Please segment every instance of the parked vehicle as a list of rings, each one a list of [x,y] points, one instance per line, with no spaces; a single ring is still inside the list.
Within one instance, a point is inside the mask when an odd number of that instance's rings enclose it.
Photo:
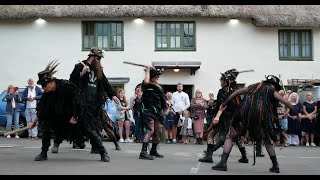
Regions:
[[[7,103],[5,97],[7,94],[7,90],[4,90],[0,95],[0,126],[1,126],[5,127],[6,125],[7,120],[6,115],[6,105]],[[27,125],[24,112],[25,111],[25,107],[23,101],[20,101],[21,110],[19,120],[19,127],[22,128],[26,126]],[[21,137],[27,137],[28,135],[28,131],[26,130],[19,133],[20,138]],[[19,88],[19,96],[22,97],[22,94],[25,88]],[[12,123],[12,130],[14,126]]]

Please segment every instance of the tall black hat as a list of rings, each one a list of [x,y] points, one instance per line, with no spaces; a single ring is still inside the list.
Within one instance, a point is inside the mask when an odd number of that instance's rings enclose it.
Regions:
[[[55,71],[55,68],[61,63],[57,63],[57,60],[52,60],[54,61],[50,61],[48,65],[46,66],[45,70],[42,71],[38,73],[39,81],[38,79],[37,84],[44,86],[48,83],[57,78],[53,77],[53,73],[54,74],[58,71]]]
[[[263,82],[268,83],[269,83],[274,85],[276,90],[278,91],[281,90],[280,81],[281,80],[277,77],[273,75],[268,75],[267,77],[266,75],[266,80]]]
[[[98,48],[94,47],[93,46],[90,50],[90,54],[89,52],[88,56],[97,56],[101,58],[104,58],[104,51]]]
[[[150,79],[151,79],[156,76],[159,76],[163,73],[162,72],[160,69],[150,68]]]
[[[231,69],[229,70],[224,73],[219,73],[221,74],[221,78],[219,79],[224,80],[226,80],[235,81],[239,73],[236,69]]]

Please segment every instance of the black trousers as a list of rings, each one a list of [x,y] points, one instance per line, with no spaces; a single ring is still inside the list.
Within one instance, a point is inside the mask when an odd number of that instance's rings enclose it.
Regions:
[[[46,152],[48,151],[50,146],[51,146],[51,138],[53,134],[55,135],[54,142],[56,144],[61,144],[63,140],[62,133],[61,135],[62,129],[55,129],[55,132],[54,132],[49,128],[45,127],[43,128],[42,129],[42,151]]]
[[[97,118],[98,112],[98,108],[97,108],[94,106],[88,106],[83,116],[84,128],[86,132],[86,134],[89,138],[90,140],[90,144],[96,149],[98,149],[99,153],[102,154],[106,152],[106,150],[104,146],[103,145],[100,134],[101,128],[101,121]]]

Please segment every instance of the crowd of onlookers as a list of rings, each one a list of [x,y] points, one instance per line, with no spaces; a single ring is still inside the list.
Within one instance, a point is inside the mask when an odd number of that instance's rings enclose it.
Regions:
[[[34,81],[31,77],[28,80],[28,85],[25,89],[22,94],[22,96],[19,95],[19,91],[18,87],[14,87],[13,85],[9,85],[7,91],[7,93],[5,97],[6,103],[7,101],[6,108],[6,116],[7,120],[6,127],[6,131],[11,131],[12,129],[12,119],[14,126],[14,130],[20,129],[19,125],[20,113],[21,109],[20,102],[23,102],[25,107],[25,113],[26,123],[31,123],[32,119],[36,114],[36,106],[41,97],[42,91],[40,88],[34,85]],[[38,134],[37,127],[34,128],[29,130],[28,131],[29,139],[38,139]],[[15,133],[15,138],[20,138],[18,134],[19,133]],[[7,135],[6,138],[11,138],[11,135]]]
[[[183,84],[177,83],[177,92],[166,92],[167,106],[163,113],[166,143],[170,144],[179,142],[186,144],[190,143],[190,137],[195,138],[195,144],[203,144],[205,127],[204,129],[205,122],[210,125],[212,119],[218,108],[215,101],[213,92],[209,92],[209,99],[206,100],[200,90],[196,90],[194,97],[190,99],[188,94],[183,91]],[[290,102],[296,111],[305,116],[300,120],[287,108],[280,102],[277,110],[281,128],[287,133],[284,136],[278,135],[275,141],[275,145],[282,145],[287,146],[292,145],[297,146],[301,145],[312,146],[316,146],[315,139],[315,135],[319,140],[320,124],[317,114],[318,114],[317,102],[313,101],[312,93],[308,91],[306,101],[301,104],[297,93],[289,91],[286,93],[282,90],[278,93]],[[133,140],[129,137],[130,129],[130,121],[134,121],[135,125],[135,132],[134,134],[136,143],[142,143],[146,129],[142,125],[140,112],[143,105],[141,100],[143,92],[139,83],[135,88],[135,95],[128,100],[125,95],[124,89],[118,89],[116,93],[121,103],[117,104],[109,100],[107,101],[106,110],[111,119],[117,124],[118,128],[119,142],[124,143],[131,143]],[[38,87],[34,85],[34,80],[29,78],[27,87],[23,92],[20,98],[18,89],[11,85],[7,88],[7,94],[5,98],[7,102],[6,111],[7,123],[6,130],[11,132],[12,120],[15,129],[19,129],[19,116],[21,109],[19,102],[24,102],[26,123],[29,123],[35,115],[37,102],[41,98],[42,90]],[[37,127],[28,131],[29,139],[38,139]],[[15,138],[19,138],[18,134],[15,134]],[[6,138],[12,138],[9,134]]]
[[[315,134],[319,139],[320,123],[317,119],[319,117],[317,116],[318,112],[317,103],[313,101],[313,95],[310,91],[306,95],[306,101],[301,104],[299,101],[299,97],[297,93],[289,91],[286,95],[282,89],[279,93],[282,97],[286,98],[292,105],[297,112],[298,112],[305,116],[300,120],[295,116],[294,116],[292,112],[281,103],[279,103],[278,112],[278,116],[280,120],[281,127],[285,130],[287,136],[286,140],[283,140],[284,146],[294,145],[295,146],[303,145],[310,146],[316,146],[315,141]],[[281,141],[280,137],[276,143],[278,146]]]

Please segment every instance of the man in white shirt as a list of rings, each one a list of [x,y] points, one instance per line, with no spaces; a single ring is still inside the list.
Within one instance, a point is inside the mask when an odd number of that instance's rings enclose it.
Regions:
[[[177,131],[177,125],[180,118],[181,117],[179,116],[184,114],[182,113],[190,107],[190,100],[188,94],[182,91],[183,90],[183,86],[182,83],[178,83],[177,86],[177,91],[173,93],[172,98],[173,108],[176,113],[174,120],[173,133],[173,138],[174,138],[172,142],[175,143],[176,143]]]
[[[23,93],[23,97],[22,99],[25,103],[25,117],[28,125],[32,120],[35,115],[36,115],[36,111],[37,101],[39,101],[41,98],[42,90],[38,87],[34,85],[34,80],[31,78],[28,79],[28,85],[30,86],[27,86]],[[28,130],[29,135],[29,139],[38,139],[37,136],[38,134],[37,127]]]

